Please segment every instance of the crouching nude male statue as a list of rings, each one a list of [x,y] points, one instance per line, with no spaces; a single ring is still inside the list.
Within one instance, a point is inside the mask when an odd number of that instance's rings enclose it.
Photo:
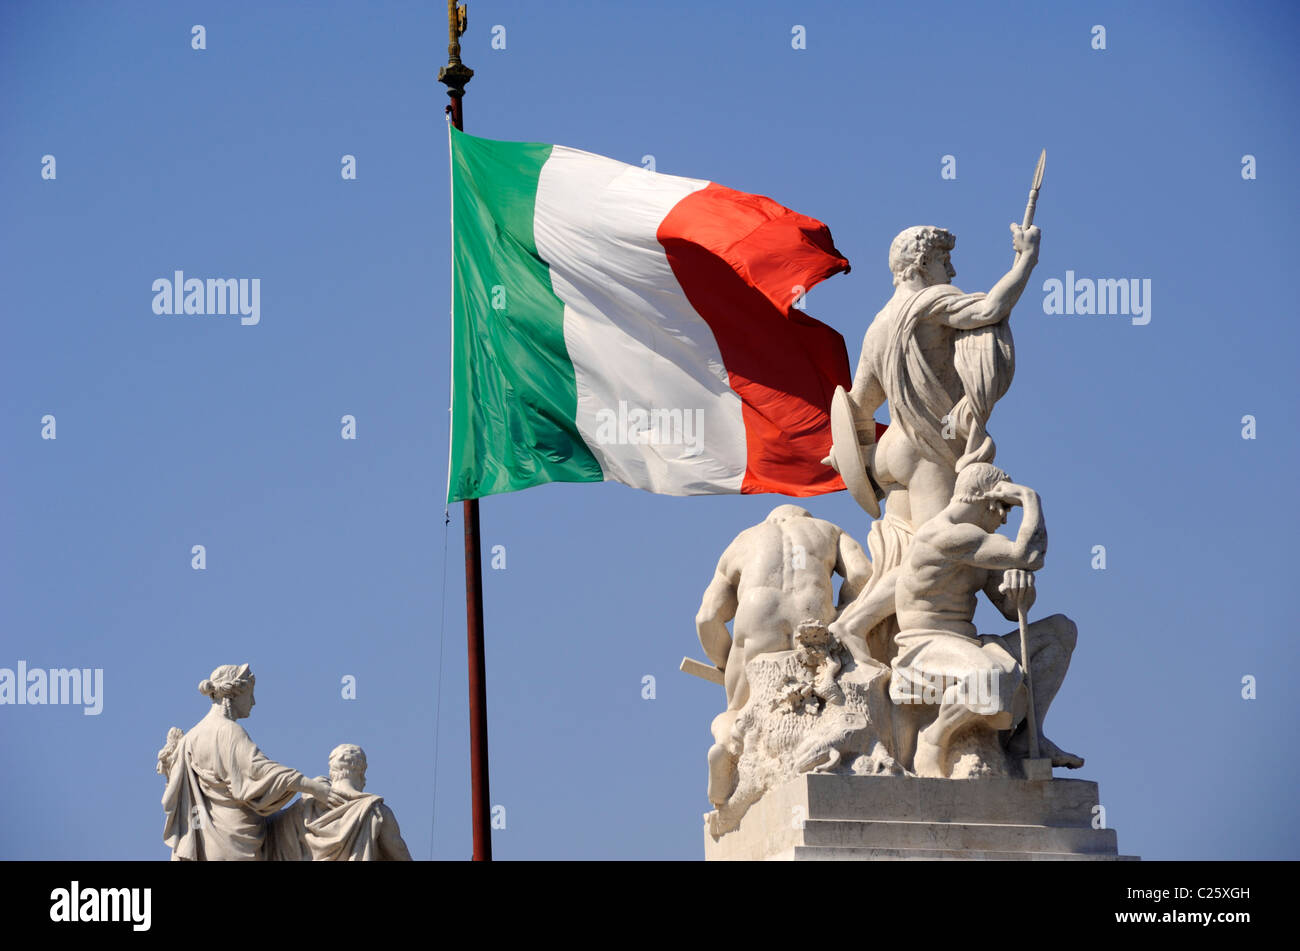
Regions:
[[[899,759],[909,764],[917,776],[950,776],[949,749],[955,736],[970,728],[1007,731],[1005,750],[1010,757],[1027,756],[1028,734],[1018,631],[1005,636],[979,635],[972,621],[981,590],[1006,618],[1017,621],[1019,609],[1027,612],[1035,601],[1034,572],[1043,566],[1047,543],[1039,496],[1031,489],[1011,482],[1005,472],[988,463],[972,463],[959,472],[950,504],[918,528],[903,564],[856,605],[852,624],[835,632],[848,644],[863,650],[862,633],[896,611],[900,632],[894,637],[899,650],[891,663],[890,697],[899,705],[938,705],[937,717],[915,736],[900,736]],[[1062,614],[1029,623],[1027,628],[1037,725],[1042,753],[1055,766],[1080,768],[1084,759],[1060,749],[1043,735],[1043,719],[1065,676],[1077,636],[1076,624]],[[1012,506],[1022,506],[1025,512],[1015,541],[996,533]]]

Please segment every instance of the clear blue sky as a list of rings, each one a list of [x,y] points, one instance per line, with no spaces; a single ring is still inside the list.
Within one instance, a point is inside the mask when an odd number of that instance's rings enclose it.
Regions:
[[[0,370],[0,666],[100,667],[105,677],[104,709],[0,706],[0,858],[166,859],[155,757],[171,724],[189,728],[207,709],[195,686],[218,664],[250,662],[258,678],[258,705],[245,725],[268,756],[316,775],[337,742],[358,742],[369,752],[371,789],[387,798],[416,857],[467,858],[470,849],[461,524],[454,508],[443,590],[449,326],[447,148],[444,118],[445,6],[426,3],[7,3],[0,6],[0,227],[4,328]],[[1068,613],[1081,629],[1072,669],[1048,722],[1053,738],[1085,756],[1123,851],[1151,858],[1298,858],[1295,559],[1297,183],[1293,4],[475,3],[463,55],[476,74],[465,102],[466,130],[487,137],[560,143],[761,194],[826,222],[854,268],[811,293],[808,310],[845,334],[854,361],[867,323],[891,292],[887,244],[904,226],[935,223],[957,232],[957,285],[986,291],[1012,261],[1008,222],[1020,219],[1035,158],[1047,148],[1041,263],[1013,318],[1018,374],[990,423],[1004,469],[1042,492],[1051,543],[1036,611]],[[717,557],[735,532],[760,520],[782,497],[669,498],[606,484],[546,486],[483,502],[484,546],[505,545],[506,569],[485,571],[493,802],[507,809],[498,858],[701,858],[708,723],[722,705],[721,689],[676,672],[682,655],[700,656],[692,619]],[[180,269],[190,276],[260,278],[261,323],[153,315],[151,283]],[[1077,277],[1150,279],[1152,320],[1044,315],[1042,281]],[[867,519],[843,493],[807,505],[864,540]],[[976,619],[991,633],[1009,628],[987,605]],[[358,180],[340,179],[342,155],[356,155]],[[342,415],[356,416],[358,439],[340,439]],[[194,544],[207,546],[207,570],[191,570]],[[205,25],[207,50],[191,50],[192,25]],[[41,439],[43,415],[57,417],[57,440]],[[1256,156],[1258,180],[1242,180],[1244,154]],[[942,156],[956,156],[957,179],[940,178]],[[357,677],[357,700],[341,699],[343,676]],[[1093,25],[1105,25],[1107,50],[1091,49]],[[1106,546],[1107,569],[1092,570],[1093,545]],[[807,49],[791,49],[793,25],[806,27]],[[56,156],[57,179],[41,180],[45,154]],[[1257,700],[1242,699],[1244,676],[1257,678]],[[642,699],[643,676],[656,677],[656,699]],[[1241,438],[1246,414],[1256,417],[1257,439]]]

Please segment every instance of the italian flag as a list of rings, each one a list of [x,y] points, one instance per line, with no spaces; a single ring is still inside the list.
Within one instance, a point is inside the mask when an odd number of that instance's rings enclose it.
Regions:
[[[850,269],[825,225],[765,198],[695,179],[670,176],[563,146],[483,140],[452,129],[453,281],[452,404],[448,500],[470,499],[551,482],[615,481],[661,494],[770,493],[809,496],[843,489],[839,475],[820,462],[831,446],[828,412],[835,385],[851,385],[844,338],[797,307],[802,294],[830,275]]]

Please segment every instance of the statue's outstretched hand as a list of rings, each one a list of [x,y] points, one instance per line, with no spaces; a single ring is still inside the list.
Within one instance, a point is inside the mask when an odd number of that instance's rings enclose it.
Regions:
[[[309,795],[323,805],[329,805],[330,791],[330,786],[328,782],[321,779],[312,779],[304,778],[300,786],[300,792]]]

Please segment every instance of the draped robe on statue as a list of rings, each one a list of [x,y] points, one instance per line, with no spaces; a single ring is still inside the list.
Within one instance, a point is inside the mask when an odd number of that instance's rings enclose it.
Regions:
[[[1014,346],[1009,321],[953,333],[951,353],[945,355],[955,373],[941,374],[917,337],[919,324],[938,315],[951,314],[988,297],[985,293],[964,293],[953,285],[932,285],[912,294],[883,327],[885,345],[863,350],[857,377],[874,376],[888,399],[891,420],[925,458],[954,472],[973,462],[991,462],[997,450],[985,427],[995,403],[1007,392],[1015,371]],[[903,564],[917,526],[886,511],[883,517],[872,522],[867,542],[873,569],[871,580],[859,595],[861,599],[870,598],[890,570]],[[892,615],[864,635],[873,658],[890,663],[897,648],[893,640],[899,629]],[[955,440],[943,438],[949,420]]]
[[[173,850],[172,861],[257,861],[269,859],[267,818],[294,798],[304,774],[269,760],[250,738],[244,728],[215,708],[180,739],[170,764],[162,803],[166,814],[164,841]]]
[[[384,853],[380,840],[380,831],[384,818],[383,797],[362,792],[345,795],[336,790],[331,795],[328,809],[313,799],[301,799],[272,820],[272,853],[268,857],[276,861],[378,861],[395,858]]]
[[[895,316],[886,352],[875,372],[888,397],[892,424],[899,426],[925,457],[958,471],[973,461],[991,462],[996,450],[985,428],[994,404],[1006,393],[1014,374],[1014,346],[1008,321],[954,333],[952,362],[961,390],[952,393],[934,370],[917,338],[916,329],[921,320],[936,312],[954,313],[988,296],[983,293],[964,294],[952,285],[933,285],[915,293]],[[951,417],[955,432],[965,436],[964,442],[943,438],[945,417]],[[964,445],[964,455],[957,450]]]

